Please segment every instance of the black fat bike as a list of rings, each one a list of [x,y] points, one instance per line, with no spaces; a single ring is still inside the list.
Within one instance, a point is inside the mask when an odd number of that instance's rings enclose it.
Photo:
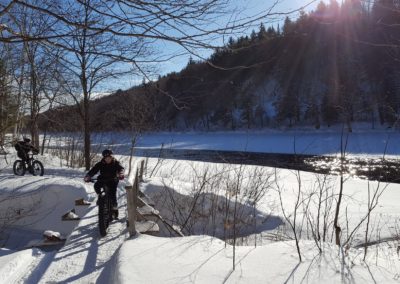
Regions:
[[[109,193],[109,187],[104,183],[101,189],[101,193],[98,196],[97,204],[98,208],[98,225],[100,234],[103,238],[107,233],[107,231],[108,227],[112,220],[118,219],[118,209],[114,210],[111,197]],[[91,182],[94,182],[98,179],[92,179]],[[101,180],[106,182],[111,180],[107,179],[105,180]]]
[[[16,160],[13,165],[13,171],[15,175],[21,176],[25,175],[26,171],[30,173],[35,176],[43,176],[44,172],[44,168],[42,163],[34,158],[34,153],[29,153],[28,155],[28,159],[24,161],[22,160]]]

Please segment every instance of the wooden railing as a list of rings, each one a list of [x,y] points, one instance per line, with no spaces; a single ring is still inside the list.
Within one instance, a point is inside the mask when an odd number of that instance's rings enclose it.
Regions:
[[[140,192],[139,187],[139,183],[143,181],[143,177],[145,169],[145,161],[142,159],[134,163],[131,173],[131,176],[128,177],[128,181],[125,187],[127,195],[127,209],[128,213],[127,220],[128,229],[130,236],[135,236],[138,231],[142,232],[146,232],[149,234],[156,232],[159,232],[159,228],[158,224],[148,220],[151,224],[150,225],[151,230],[146,229],[145,231],[141,231],[136,228],[136,223],[139,219],[140,222],[147,218],[137,211],[138,208],[144,206],[148,206],[139,196],[143,197],[144,195]],[[176,227],[171,224],[164,219],[157,210],[153,210],[150,215],[154,217],[162,223],[166,227],[169,232],[173,232],[175,236],[184,236],[182,232]]]
[[[127,223],[130,236],[136,235],[135,223],[137,219],[137,214],[136,210],[137,208],[138,202],[139,182],[143,181],[144,164],[144,160],[143,159],[136,161],[130,176],[128,176],[128,181],[125,188],[127,195],[127,203],[128,221]]]

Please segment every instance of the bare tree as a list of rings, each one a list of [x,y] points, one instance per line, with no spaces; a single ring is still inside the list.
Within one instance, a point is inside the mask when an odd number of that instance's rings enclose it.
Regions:
[[[146,84],[144,83],[143,93],[129,93],[116,98],[123,101],[122,107],[122,111],[115,114],[118,120],[124,125],[128,126],[129,131],[131,134],[131,150],[130,154],[128,175],[130,174],[132,161],[136,144],[141,134],[145,131],[152,128],[150,127],[153,126],[148,124],[153,120],[151,118],[155,112],[155,110],[150,103],[148,97],[149,93],[147,91]]]
[[[339,192],[337,198],[337,202],[335,212],[334,222],[333,224],[335,231],[335,239],[336,245],[340,246],[341,244],[340,240],[341,236],[341,232],[342,230],[340,226],[339,225],[339,217],[341,205],[341,203],[343,196],[343,192],[345,180],[344,176],[345,172],[345,170],[344,166],[347,148],[348,138],[348,132],[345,133],[344,129],[344,125],[343,123],[341,138],[341,142],[340,167],[340,184]]]
[[[5,136],[8,131],[12,128],[15,123],[16,118],[15,114],[15,110],[17,106],[13,99],[11,85],[11,78],[12,78],[8,64],[8,60],[5,58],[0,58],[0,146],[3,147],[5,142]]]
[[[39,148],[39,132],[38,123],[39,113],[44,109],[48,108],[46,97],[50,97],[47,86],[53,77],[54,63],[47,52],[49,48],[46,48],[41,42],[35,41],[25,41],[20,44],[14,44],[4,43],[4,49],[7,50],[15,49],[15,53],[9,52],[9,54],[15,57],[14,70],[14,81],[13,85],[17,86],[17,99],[18,107],[17,117],[22,117],[26,111],[30,114],[28,123],[33,144]],[[25,7],[16,7],[8,13],[11,24],[18,30],[21,35],[33,34],[37,36],[44,36],[48,34],[48,29],[53,23],[49,17],[41,14],[37,11],[29,9]]]
[[[289,225],[292,231],[295,241],[299,260],[301,263],[302,259],[301,252],[299,242],[300,244],[299,230],[303,229],[298,226],[299,209],[303,202],[302,186],[301,179],[301,174],[298,170],[296,174],[297,182],[297,191],[294,192],[296,198],[293,209],[293,212],[289,214],[287,213],[283,204],[283,195],[284,189],[278,182],[279,180],[277,176],[275,178],[276,186],[283,215],[286,221]]]
[[[190,0],[165,2],[121,0],[108,1],[104,0],[46,0],[42,1],[32,0],[26,1],[11,0],[0,3],[0,18],[4,19],[0,41],[13,43],[20,42],[36,42],[28,46],[30,55],[35,54],[33,47],[38,41],[53,45],[67,52],[61,59],[70,72],[65,81],[72,82],[66,90],[74,97],[75,102],[79,107],[79,112],[82,119],[84,138],[85,168],[90,168],[90,101],[95,90],[100,88],[100,83],[110,79],[120,77],[131,71],[138,72],[148,80],[152,78],[147,69],[152,64],[165,62],[184,53],[190,53],[203,59],[202,50],[216,48],[223,42],[216,39],[229,35],[246,31],[251,25],[267,18],[285,15],[299,11],[303,6],[284,13],[272,12],[279,0],[273,1],[269,9],[251,16],[238,13],[231,8],[229,0]],[[46,33],[39,33],[35,30],[20,30],[11,25],[13,12],[20,9],[34,11],[39,20],[44,19],[52,26],[46,26]],[[38,96],[36,77],[33,62],[30,56],[31,84],[31,93],[34,99]],[[160,45],[169,46],[174,45],[173,51],[165,53],[157,50]],[[37,109],[36,105],[32,110],[31,120],[35,122]],[[163,92],[178,106],[171,94]],[[35,124],[33,122],[32,134],[36,136]]]
[[[85,0],[78,3],[69,9],[73,16],[71,16],[80,26],[63,26],[64,32],[70,36],[51,42],[56,46],[62,49],[66,54],[59,59],[66,71],[64,81],[69,83],[65,87],[65,92],[70,94],[78,107],[83,126],[85,165],[86,169],[90,169],[90,160],[91,144],[90,135],[91,131],[90,126],[90,104],[94,91],[103,81],[121,76],[130,72],[132,68],[122,62],[136,57],[144,51],[141,38],[135,41],[129,40],[120,41],[115,35],[97,32],[90,28],[97,25],[104,25],[104,18],[95,11],[102,8],[106,9],[105,4],[94,0]]]

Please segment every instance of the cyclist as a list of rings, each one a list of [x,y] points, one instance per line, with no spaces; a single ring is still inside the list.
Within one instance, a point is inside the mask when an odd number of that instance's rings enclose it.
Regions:
[[[26,163],[30,160],[29,159],[28,153],[31,151],[33,152],[31,153],[38,154],[39,152],[39,150],[34,146],[30,143],[32,141],[28,138],[24,137],[22,141],[20,141],[16,142],[14,146],[17,151],[17,156],[22,159],[23,162]]]
[[[95,175],[100,171],[100,173],[94,186],[95,191],[98,195],[101,193],[101,189],[104,185],[108,186],[111,199],[113,206],[113,210],[117,210],[118,206],[117,202],[116,195],[117,186],[119,181],[124,179],[124,169],[121,165],[119,161],[114,158],[112,150],[106,148],[102,153],[103,157],[101,161],[95,164],[89,171],[84,178],[84,182],[90,182],[91,178]]]

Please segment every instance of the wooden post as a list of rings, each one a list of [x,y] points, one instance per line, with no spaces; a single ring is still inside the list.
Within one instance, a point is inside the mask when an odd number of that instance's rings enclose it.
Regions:
[[[143,182],[144,166],[144,160],[141,160],[140,168],[139,181],[139,182]]]
[[[124,188],[126,189],[127,196],[128,226],[128,230],[131,237],[135,235],[136,235],[135,220],[136,222],[136,204],[134,196],[134,186],[130,185],[128,185]],[[135,185],[137,177],[136,179],[136,176],[133,182]]]
[[[136,171],[134,183],[133,188],[133,196],[135,208],[135,218],[136,216],[136,211],[138,204],[138,200],[139,184],[139,179],[138,168]],[[136,218],[135,219],[136,221]]]
[[[126,191],[127,193],[128,225],[128,229],[130,236],[132,236],[136,235],[135,220],[136,222],[137,216],[136,218],[137,212],[138,198],[139,186],[139,182],[140,182],[139,178],[142,179],[143,177],[143,172],[144,160],[141,161],[140,177],[139,174],[139,169],[137,168],[136,170],[135,177],[134,177],[132,185],[129,185],[125,186]]]

